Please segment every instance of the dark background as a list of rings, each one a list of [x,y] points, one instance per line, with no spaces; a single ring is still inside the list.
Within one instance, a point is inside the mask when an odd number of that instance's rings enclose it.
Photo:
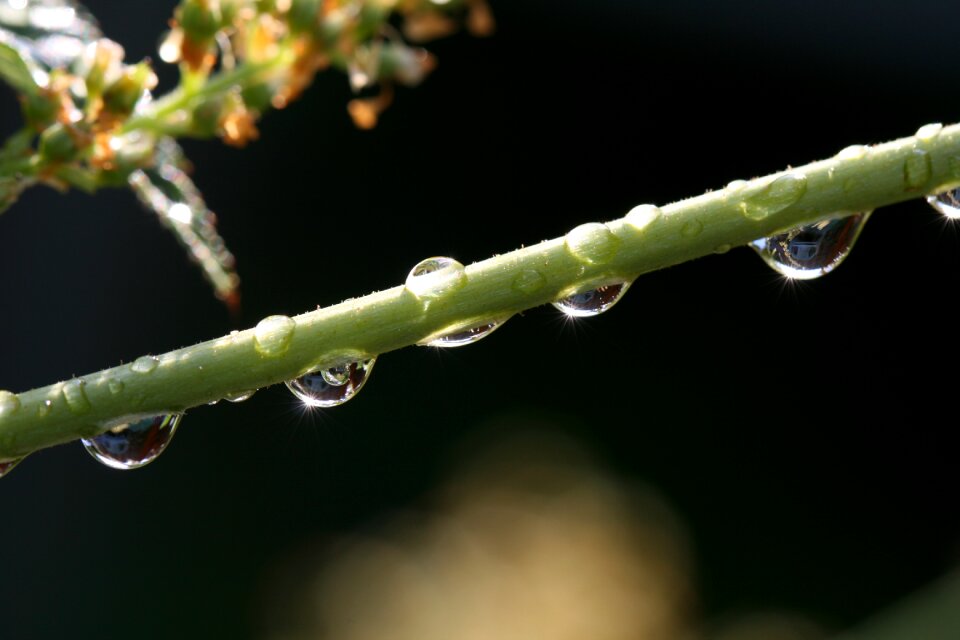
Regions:
[[[265,389],[245,404],[196,408],[163,459],[139,472],[119,473],[98,465],[76,444],[35,454],[0,483],[0,618],[3,638],[120,637],[258,638],[270,566],[304,541],[351,532],[421,499],[443,478],[464,438],[521,415],[577,436],[623,481],[655,485],[686,522],[693,540],[700,615],[708,619],[743,610],[774,608],[801,611],[829,629],[842,630],[944,574],[960,557],[955,424],[957,341],[952,338],[960,263],[959,232],[918,200],[877,212],[847,263],[822,281],[787,285],[746,248],[643,276],[613,312],[569,326],[550,307],[530,311],[478,346],[443,352],[411,348],[383,356],[362,396],[343,407],[303,417],[284,388]],[[357,132],[347,118],[348,82],[335,71],[322,75],[303,99],[262,121],[262,140],[239,152],[215,142],[185,143],[195,174],[239,263],[244,299],[242,321],[234,324],[170,235],[124,191],[64,195],[33,189],[0,218],[1,388],[20,391],[252,326],[265,314],[296,313],[397,284],[421,257],[448,254],[465,263],[561,234],[578,223],[619,217],[637,203],[664,203],[832,154],[844,146],[907,136],[923,123],[958,119],[957,39],[960,5],[935,1],[678,2],[502,0],[493,4],[500,28],[489,40],[459,35],[430,45],[441,65],[420,89],[402,90],[375,132]],[[90,1],[88,5],[132,59],[150,55],[175,2]],[[2,127],[9,132],[19,122],[14,97],[4,91]]]

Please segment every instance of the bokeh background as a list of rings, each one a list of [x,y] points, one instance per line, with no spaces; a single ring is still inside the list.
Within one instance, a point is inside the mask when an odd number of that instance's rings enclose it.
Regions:
[[[613,311],[594,319],[566,323],[552,307],[528,311],[476,346],[442,352],[415,347],[382,356],[365,391],[342,408],[305,414],[283,388],[264,389],[246,402],[194,409],[163,458],[138,472],[115,472],[97,464],[76,444],[37,453],[0,482],[0,637],[7,638],[720,638],[827,638],[857,625],[949,574],[960,558],[955,398],[959,346],[952,333],[960,264],[959,232],[917,200],[877,212],[847,263],[823,280],[789,285],[743,248],[642,277]],[[213,142],[185,143],[195,174],[240,265],[243,317],[232,320],[172,238],[126,191],[86,195],[35,189],[0,218],[1,388],[20,391],[252,326],[265,314],[292,314],[397,284],[422,257],[447,254],[465,263],[561,234],[578,223],[616,218],[640,202],[661,204],[822,157],[852,143],[871,143],[910,134],[923,123],[957,120],[960,84],[955,82],[960,5],[936,1],[658,2],[635,0],[492,0],[499,31],[487,40],[458,35],[430,45],[441,65],[420,89],[402,90],[374,132],[355,131],[347,116],[348,84],[341,74],[326,72],[300,101],[264,119],[261,140],[241,152]],[[131,58],[151,57],[174,1],[89,0],[88,5]],[[19,123],[15,98],[4,89],[0,127],[7,133]],[[960,629],[943,624],[924,638],[956,638]]]

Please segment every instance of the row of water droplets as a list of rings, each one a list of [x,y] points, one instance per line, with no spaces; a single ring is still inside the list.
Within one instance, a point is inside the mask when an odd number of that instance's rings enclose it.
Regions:
[[[831,272],[848,256],[871,212],[846,213],[756,240],[749,244],[770,267],[790,279],[812,279]],[[166,449],[182,419],[183,413],[171,412],[119,422],[105,432],[81,441],[89,453],[100,462],[115,469],[135,469],[152,462]],[[285,383],[292,393],[309,407],[333,407],[351,400],[367,382],[377,358],[362,358],[315,370]],[[464,266],[452,258],[436,257],[421,261],[409,273],[404,287],[427,307],[435,301],[461,288],[468,281]],[[758,221],[797,203],[806,192],[806,177],[800,172],[787,172],[738,204],[742,215]],[[618,251],[620,240],[607,224],[591,223],[574,228],[565,238],[565,250],[583,266],[598,266],[609,262]],[[551,303],[570,317],[587,317],[606,312],[624,296],[632,281],[622,280],[576,290]],[[259,323],[254,332],[254,343],[260,355],[275,358],[287,352],[297,323],[287,316],[270,316]],[[421,345],[448,348],[471,344],[493,333],[509,316],[464,324],[427,338]],[[904,163],[904,182],[907,189],[920,189],[927,185],[932,175],[931,160],[924,150],[916,147]],[[948,218],[960,219],[960,187],[929,195],[927,201],[934,209]],[[652,205],[641,205],[631,210],[623,220],[629,229],[643,231],[663,215],[660,209]],[[61,393],[69,409],[80,414],[90,409],[82,379],[64,383]],[[511,288],[531,295],[548,284],[545,276],[533,268],[517,273]],[[0,390],[0,418],[20,409],[17,395]],[[156,370],[160,360],[147,355],[130,364],[131,371],[146,375]],[[679,230],[683,237],[695,237],[703,231],[703,223],[692,219]],[[941,125],[926,125],[917,132],[918,142],[927,142],[939,134]],[[840,159],[858,159],[871,151],[867,147],[854,146],[840,151]],[[226,400],[240,403],[255,394],[255,389],[228,394]],[[746,181],[733,181],[725,190],[732,197],[747,186]],[[21,460],[0,461],[0,478],[17,465]],[[42,417],[50,412],[53,403],[47,399],[37,410]],[[110,382],[109,389],[114,394],[123,391],[123,382]],[[842,184],[845,192],[857,188],[857,183],[847,180]]]

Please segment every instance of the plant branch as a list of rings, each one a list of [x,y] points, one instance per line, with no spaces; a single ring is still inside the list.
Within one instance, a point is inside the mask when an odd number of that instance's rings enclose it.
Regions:
[[[469,265],[462,285],[435,297],[400,286],[294,317],[291,321],[269,324],[161,355],[155,360],[140,361],[16,395],[0,391],[0,460],[20,457],[38,449],[97,434],[133,417],[183,411],[241,391],[272,385],[320,368],[381,354],[420,342],[443,331],[479,325],[598,285],[634,280],[638,275],[745,244],[757,238],[822,219],[868,210],[960,185],[960,124],[942,128],[926,126],[915,136],[871,147],[850,147],[833,158],[728,187],[659,208],[647,208],[604,225],[583,225],[568,235]]]

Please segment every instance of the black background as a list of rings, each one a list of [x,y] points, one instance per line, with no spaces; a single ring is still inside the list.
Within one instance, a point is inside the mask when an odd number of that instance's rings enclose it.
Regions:
[[[163,459],[139,472],[119,473],[95,464],[78,444],[34,454],[0,483],[1,637],[255,637],[260,633],[265,578],[275,560],[305,541],[352,531],[397,508],[417,503],[445,474],[459,442],[490,424],[526,417],[579,436],[625,482],[652,482],[679,512],[694,539],[700,611],[706,618],[769,606],[802,611],[830,629],[843,629],[940,576],[960,557],[956,454],[954,301],[960,276],[960,238],[956,229],[917,200],[877,212],[847,263],[822,281],[787,285],[744,248],[642,277],[613,312],[569,326],[550,308],[530,311],[478,346],[447,352],[413,348],[383,356],[362,396],[340,408],[304,417],[281,387],[263,390],[247,403],[195,409]],[[262,139],[241,152],[214,142],[186,142],[195,176],[239,262],[244,298],[242,320],[234,324],[172,238],[126,191],[64,195],[36,188],[0,218],[0,388],[20,391],[252,326],[265,314],[296,313],[397,284],[421,257],[448,254],[465,263],[558,235],[581,222],[617,218],[638,202],[664,203],[832,154],[844,146],[906,136],[925,123],[958,119],[957,40],[960,6],[941,2],[679,2],[502,0],[493,4],[500,28],[490,40],[459,35],[430,45],[441,65],[420,89],[402,90],[375,132],[356,131],[346,115],[347,81],[334,71],[323,74],[301,100],[262,121]],[[151,54],[174,3],[103,0],[87,3],[132,60]],[[11,132],[19,120],[13,95],[3,93],[2,128]]]

